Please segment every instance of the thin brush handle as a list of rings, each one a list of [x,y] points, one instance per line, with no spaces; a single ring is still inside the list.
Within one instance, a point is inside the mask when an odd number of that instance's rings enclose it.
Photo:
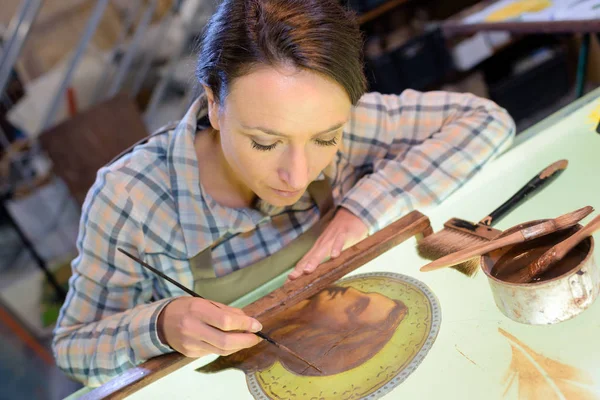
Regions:
[[[456,252],[440,258],[422,267],[419,271],[427,272],[456,265],[481,255],[505,246],[519,243],[534,239],[554,232],[558,230],[565,229],[574,225],[587,216],[593,211],[592,207],[588,206],[563,215],[557,218],[548,220],[527,228],[525,228],[501,238]]]
[[[510,212],[516,208],[522,201],[536,193],[541,189],[545,187],[554,180],[568,167],[568,160],[560,160],[547,167],[533,178],[515,194],[499,207],[490,214],[481,220],[480,223],[489,226],[494,225]]]
[[[129,253],[121,248],[118,248],[118,252],[119,251],[140,264],[154,273],[160,277],[166,280],[185,292],[190,295],[194,297],[200,298],[208,301],[212,304],[218,308],[222,308],[220,306],[213,302],[203,297],[197,293],[187,288],[180,283],[174,280],[166,275],[162,272],[156,269],[137,257]],[[257,336],[293,355],[294,356],[320,372],[322,371],[309,362],[288,349],[287,347],[280,344],[262,331],[252,333]]]
[[[544,273],[554,264],[565,257],[568,252],[570,251],[583,240],[597,231],[600,227],[600,214],[593,219],[584,227],[568,238],[553,247],[547,251],[538,259],[532,263],[527,267],[529,271],[530,280]]]
[[[204,299],[203,297],[174,280],[162,272],[156,269],[148,264],[142,260],[134,256],[121,248],[118,248],[118,252],[119,251],[140,264],[149,270],[163,279],[171,283],[191,296],[200,298]],[[218,307],[216,304],[211,302],[214,305]]]
[[[206,300],[218,308],[222,308],[219,305],[203,297],[197,293],[191,290],[184,286],[180,283],[167,276],[167,275],[151,266],[142,260],[121,248],[118,248],[118,252],[119,251],[140,264],[151,271],[155,274],[171,283],[188,294],[194,297],[199,298]],[[265,334],[260,331],[261,335],[256,335],[270,342],[273,341]]]

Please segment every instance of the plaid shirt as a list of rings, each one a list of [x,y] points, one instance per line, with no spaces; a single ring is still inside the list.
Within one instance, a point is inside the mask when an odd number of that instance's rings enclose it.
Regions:
[[[218,204],[202,189],[194,145],[198,118],[206,116],[206,109],[197,100],[175,130],[154,137],[114,163],[100,170],[83,206],[77,246],[80,254],[73,262],[68,296],[59,316],[53,346],[58,366],[69,375],[91,386],[96,386],[150,358],[173,350],[160,342],[156,328],[158,315],[171,297],[185,295],[182,291],[150,273],[117,251],[117,247],[123,247],[188,287],[194,288],[193,277],[188,260],[211,245],[216,276],[222,276],[251,264],[279,250],[318,220],[320,212],[307,192],[293,207],[277,208],[262,203],[255,209],[231,209]],[[324,179],[331,179],[335,204],[346,208],[362,219],[373,233],[413,209],[438,204],[462,185],[511,142],[514,135],[514,123],[507,113],[492,102],[471,95],[442,92],[423,93],[408,90],[399,95],[365,94],[354,109],[344,130],[342,145]]]

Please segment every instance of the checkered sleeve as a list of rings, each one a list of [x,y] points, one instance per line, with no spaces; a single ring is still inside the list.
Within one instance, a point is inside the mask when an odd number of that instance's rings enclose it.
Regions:
[[[366,172],[343,198],[341,205],[360,217],[369,227],[371,233],[380,229],[412,210],[438,204],[461,186],[499,153],[510,146],[515,133],[514,122],[507,112],[491,101],[468,94],[444,92],[421,92],[406,90],[400,95],[365,94],[353,111],[343,143],[342,152],[356,170]]]
[[[68,294],[59,316],[53,342],[53,348],[57,364],[66,374],[89,386],[98,386],[126,370],[152,357],[172,351],[169,347],[160,342],[156,328],[158,315],[169,300],[151,302],[152,292],[152,278],[139,266],[116,250],[121,247],[135,254],[139,254],[144,242],[143,231],[133,214],[132,203],[124,187],[120,187],[112,173],[102,169],[95,184],[89,192],[83,207],[77,246],[79,255],[72,263],[72,275]]]

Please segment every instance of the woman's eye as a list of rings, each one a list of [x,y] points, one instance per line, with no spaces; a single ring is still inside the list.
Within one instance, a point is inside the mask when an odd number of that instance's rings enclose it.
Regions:
[[[260,151],[267,151],[272,150],[278,145],[278,141],[270,145],[266,145],[260,144],[253,140],[251,142],[253,148]],[[334,138],[329,140],[315,139],[315,143],[319,146],[333,146],[337,145],[337,141],[338,139],[339,138],[335,137]]]
[[[268,151],[273,149],[277,146],[277,142],[270,145],[262,145],[252,140],[252,147],[257,150],[262,151]]]
[[[320,146],[335,146],[337,143],[337,137],[332,138],[334,139],[329,140],[315,139],[315,143]]]

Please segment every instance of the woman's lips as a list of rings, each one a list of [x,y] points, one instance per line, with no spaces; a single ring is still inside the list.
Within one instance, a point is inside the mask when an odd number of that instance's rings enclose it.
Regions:
[[[280,190],[273,188],[272,189],[272,190],[282,197],[294,197],[302,193],[302,191],[301,190],[295,191],[290,191]]]

